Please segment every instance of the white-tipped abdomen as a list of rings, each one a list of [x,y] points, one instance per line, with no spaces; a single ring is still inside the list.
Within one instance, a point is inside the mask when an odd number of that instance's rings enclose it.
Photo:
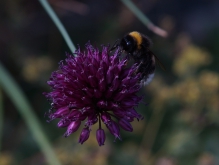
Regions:
[[[141,83],[141,85],[145,86],[149,84],[152,80],[154,76],[154,73],[149,74],[147,77],[146,77],[142,79],[140,83]]]

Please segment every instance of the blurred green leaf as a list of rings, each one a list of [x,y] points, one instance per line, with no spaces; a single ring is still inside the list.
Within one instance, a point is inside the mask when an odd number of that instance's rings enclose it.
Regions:
[[[35,114],[32,108],[29,104],[25,96],[22,91],[1,63],[0,64],[0,84],[2,88],[7,94],[13,102],[14,104],[17,108],[33,135],[36,141],[47,159],[48,163],[52,165],[61,165],[56,157],[54,152],[48,140],[42,130],[42,127]]]

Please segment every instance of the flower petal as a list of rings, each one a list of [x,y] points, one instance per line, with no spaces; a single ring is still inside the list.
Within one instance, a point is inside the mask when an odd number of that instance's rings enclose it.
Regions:
[[[119,125],[115,122],[112,120],[111,121],[111,122],[106,124],[106,126],[112,135],[113,134],[115,137],[116,140],[118,138],[120,140],[121,140],[120,133]]]
[[[81,133],[79,139],[79,143],[83,144],[89,137],[90,133],[90,130],[88,128],[84,128]]]
[[[106,138],[105,133],[103,129],[98,129],[96,132],[96,138],[99,145],[100,146],[104,145],[105,140]]]
[[[125,130],[131,132],[133,131],[133,127],[132,126],[128,121],[123,118],[119,120],[119,125]]]
[[[70,123],[65,134],[63,135],[66,137],[73,133],[74,132],[76,132],[80,126],[81,122],[82,121],[74,121]]]

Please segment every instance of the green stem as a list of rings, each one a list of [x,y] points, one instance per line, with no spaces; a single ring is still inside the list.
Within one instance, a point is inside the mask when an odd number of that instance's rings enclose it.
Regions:
[[[74,55],[74,53],[76,49],[76,48],[70,38],[66,30],[57,16],[47,1],[48,0],[39,0],[39,1],[44,8],[45,10],[53,21],[59,30],[67,44],[73,55]]]
[[[0,90],[0,153],[1,151],[2,144],[3,130],[3,97],[1,87]]]
[[[26,97],[25,97],[23,93],[19,87],[1,63],[0,64],[0,86],[4,89],[6,93],[12,101],[17,108],[19,112],[23,118],[36,141],[47,159],[48,163],[51,165],[60,165],[60,163],[55,154],[48,140],[42,130],[42,127],[34,112],[32,108],[29,104]]]
[[[143,12],[141,12],[131,0],[121,0],[136,16],[144,25],[148,27],[148,29],[149,29],[155,33],[163,37],[167,37],[168,33],[167,35],[167,32],[160,28],[154,25],[148,18],[148,17],[143,14]]]

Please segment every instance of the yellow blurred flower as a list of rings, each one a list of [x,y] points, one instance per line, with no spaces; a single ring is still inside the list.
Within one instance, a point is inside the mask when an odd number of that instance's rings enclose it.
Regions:
[[[198,85],[196,80],[194,78],[190,78],[178,83],[174,85],[173,90],[174,90],[174,94],[177,99],[182,101],[183,102],[187,104],[193,104],[197,103],[200,97],[200,89]]]
[[[45,57],[40,56],[42,57],[30,57],[25,60],[23,65],[24,65],[22,70],[22,74],[26,81],[33,82],[34,82],[40,79],[45,71],[50,71],[53,65],[53,60],[48,57],[43,56]]]
[[[206,92],[209,93],[215,92],[219,90],[219,75],[213,72],[209,71],[205,71],[201,72],[201,73],[199,77],[199,80],[198,80],[200,83],[201,88]]]
[[[10,153],[6,152],[1,152],[0,155],[0,165],[11,165],[13,161],[12,162],[13,158],[12,155]]]
[[[211,57],[209,53],[193,45],[188,45],[187,47],[182,50],[182,51],[177,57],[173,66],[173,71],[180,77],[186,76],[189,75],[193,75],[194,72],[201,66],[203,66],[208,65],[211,61]]]

